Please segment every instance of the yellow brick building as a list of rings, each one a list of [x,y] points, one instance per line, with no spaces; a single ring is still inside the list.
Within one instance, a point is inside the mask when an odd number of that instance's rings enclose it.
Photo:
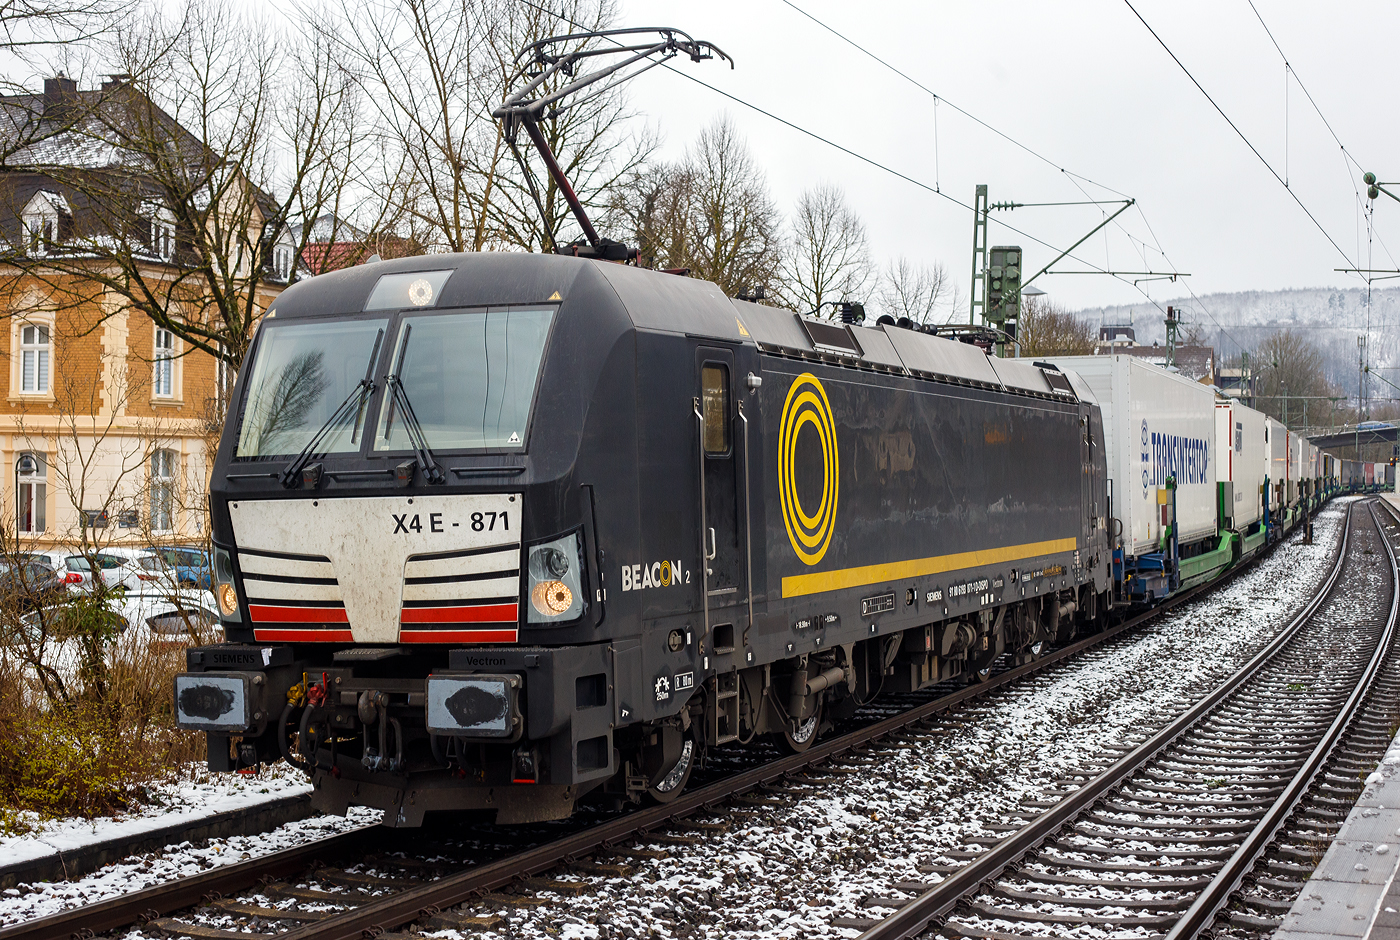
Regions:
[[[268,195],[247,182],[120,76],[90,92],[61,77],[47,80],[42,94],[0,97],[0,142],[8,156],[0,169],[0,360],[8,365],[0,411],[0,471],[4,474],[0,534],[23,549],[127,543],[137,545],[200,541],[208,534],[204,493],[232,377],[215,357],[180,338],[188,325],[227,324],[230,302],[242,317],[241,343],[289,278],[292,254],[290,236]],[[162,157],[173,154],[192,161],[161,178]],[[219,178],[238,186],[186,188],[188,178]]]

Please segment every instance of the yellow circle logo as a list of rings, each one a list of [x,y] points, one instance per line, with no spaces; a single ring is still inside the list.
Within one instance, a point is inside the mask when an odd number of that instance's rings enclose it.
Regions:
[[[791,544],[798,557],[807,565],[815,565],[822,559],[831,541],[839,492],[839,461],[834,420],[828,400],[821,382],[810,373],[804,373],[795,379],[787,395],[781,419],[778,446],[778,481],[781,509]],[[799,501],[796,482],[797,444],[800,432],[809,425],[816,431],[821,446],[823,482],[820,502],[811,513]]]

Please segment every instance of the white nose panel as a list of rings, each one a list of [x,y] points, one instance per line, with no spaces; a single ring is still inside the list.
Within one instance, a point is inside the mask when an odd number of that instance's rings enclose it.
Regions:
[[[231,501],[230,514],[245,576],[253,566],[260,577],[244,579],[255,635],[261,641],[351,641],[358,643],[435,642],[512,642],[518,621],[519,496],[477,495]],[[405,571],[411,557],[410,588],[405,592]]]

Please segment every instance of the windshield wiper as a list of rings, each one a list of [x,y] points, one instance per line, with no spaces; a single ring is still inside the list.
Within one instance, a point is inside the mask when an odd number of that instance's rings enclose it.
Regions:
[[[410,323],[404,327],[404,334],[397,363],[385,382],[395,404],[402,413],[404,430],[412,446],[425,479],[429,484],[442,484],[446,482],[446,475],[434,456],[399,376],[407,351],[412,327]],[[385,440],[389,438],[393,415],[391,410],[384,432]]]
[[[353,413],[357,429],[363,416],[363,409],[374,389],[373,370],[384,334],[382,327],[378,332],[372,348],[364,378],[356,385],[296,457],[279,475],[280,483],[287,489],[293,488],[301,482],[302,471],[316,451],[318,446]],[[352,430],[352,444],[355,434]]]

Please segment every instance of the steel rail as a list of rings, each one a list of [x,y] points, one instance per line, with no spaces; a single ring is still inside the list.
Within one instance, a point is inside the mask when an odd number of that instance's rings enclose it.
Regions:
[[[1038,659],[876,723],[813,746],[805,752],[775,761],[678,796],[670,803],[642,809],[559,840],[394,895],[373,899],[364,905],[278,936],[280,940],[315,937],[361,940],[366,931],[391,930],[424,914],[443,909],[576,857],[583,857],[737,795],[875,742],[1097,647],[1227,584],[1254,567],[1281,541],[1215,580],[1192,588],[1118,625],[1064,647]],[[352,851],[356,840],[371,838],[382,829],[371,826],[298,847],[1,929],[0,940],[29,940],[69,936],[77,938],[165,915],[196,904],[216,894],[226,895],[256,885],[262,878],[288,875],[329,853]],[[1336,554],[1343,556],[1344,539]]]
[[[1025,826],[884,920],[862,933],[858,940],[904,940],[921,934],[932,922],[947,915],[963,899],[997,877],[1068,824],[1167,747],[1243,685],[1290,642],[1320,608],[1339,579],[1346,558],[1352,530],[1352,511],[1348,509],[1344,530],[1331,571],[1312,598],[1276,637],[1223,683],[1177,719]]]
[[[1376,509],[1376,501],[1369,501],[1369,509],[1391,565],[1392,583],[1392,599],[1386,625],[1369,664],[1339,713],[1305,762],[1273,805],[1232,855],[1210,884],[1197,898],[1167,935],[1166,940],[1186,940],[1194,937],[1213,922],[1220,908],[1224,906],[1310,787],[1368,696],[1391,651],[1400,613],[1400,564],[1394,547],[1382,528]]]
[[[377,835],[380,827],[370,826],[345,832],[301,846],[214,869],[135,892],[88,904],[82,907],[0,929],[0,936],[7,940],[38,940],[57,937],[84,937],[151,919],[225,893],[250,888],[263,879],[295,874],[318,860],[329,861],[329,856],[354,850]]]

